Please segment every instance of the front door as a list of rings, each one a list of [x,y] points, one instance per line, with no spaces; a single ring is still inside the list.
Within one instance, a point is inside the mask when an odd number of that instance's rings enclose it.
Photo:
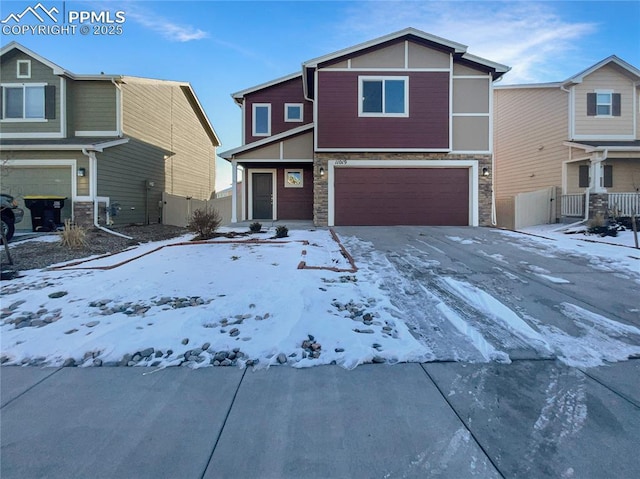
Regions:
[[[273,201],[273,180],[272,173],[252,173],[252,201],[253,219],[273,219],[272,207]]]

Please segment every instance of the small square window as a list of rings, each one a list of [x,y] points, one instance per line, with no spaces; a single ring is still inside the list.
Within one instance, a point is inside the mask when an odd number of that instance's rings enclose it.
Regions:
[[[295,103],[285,103],[285,122],[303,122],[303,104]]]
[[[302,188],[304,183],[303,169],[285,169],[284,184],[284,188]]]
[[[31,78],[31,60],[17,60],[17,70],[16,77],[23,79],[27,78]]]

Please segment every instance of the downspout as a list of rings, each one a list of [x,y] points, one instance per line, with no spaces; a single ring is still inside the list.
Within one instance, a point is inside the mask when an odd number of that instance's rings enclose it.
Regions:
[[[111,78],[111,81],[118,91],[117,101],[116,105],[117,113],[116,111],[117,119],[116,117],[118,136],[123,138],[123,120],[122,97],[123,93],[121,85],[116,82],[114,78]]]
[[[95,151],[88,151],[84,147],[81,152],[90,159],[90,191],[93,204],[93,223],[94,227],[110,234],[128,239],[133,239],[132,237],[110,230],[100,225],[98,221],[98,213],[99,205],[97,193],[97,159],[95,155]]]

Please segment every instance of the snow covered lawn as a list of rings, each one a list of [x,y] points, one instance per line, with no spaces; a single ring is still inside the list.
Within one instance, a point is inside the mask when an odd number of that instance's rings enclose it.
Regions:
[[[25,271],[22,277],[2,284],[1,360],[3,364],[64,365],[98,366],[107,365],[151,366],[157,368],[182,364],[195,368],[216,365],[227,365],[264,367],[280,363],[301,367],[333,363],[349,369],[366,362],[399,362],[424,360],[427,356],[425,348],[412,337],[404,323],[388,313],[394,308],[379,286],[373,273],[366,270],[351,272],[351,265],[327,230],[291,231],[289,238],[262,243],[221,240],[216,243],[189,244],[189,237],[164,242],[148,243],[122,253],[52,270]],[[250,239],[265,240],[268,235],[253,235]],[[298,269],[302,261],[309,269]]]

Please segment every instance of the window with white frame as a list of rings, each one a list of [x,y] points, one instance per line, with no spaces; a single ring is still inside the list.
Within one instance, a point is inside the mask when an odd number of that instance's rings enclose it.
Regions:
[[[611,116],[612,110],[612,92],[596,92],[596,116]]]
[[[27,78],[31,78],[31,60],[17,60],[17,68],[16,77],[23,79]]]
[[[611,90],[596,90],[593,92],[587,93],[587,116],[604,117],[616,117],[621,116],[621,93],[615,93]]]
[[[8,85],[2,87],[3,101],[3,106],[2,119],[45,119],[45,85]]]
[[[359,76],[359,116],[390,116],[407,117],[409,112],[408,103],[408,85],[409,81],[408,77],[400,76],[379,77],[369,76]]]
[[[253,109],[252,132],[253,136],[270,136],[271,132],[271,105],[269,104],[255,103],[257,104],[253,104]]]
[[[284,108],[285,112],[285,122],[303,122],[303,104],[299,103],[286,103]]]

